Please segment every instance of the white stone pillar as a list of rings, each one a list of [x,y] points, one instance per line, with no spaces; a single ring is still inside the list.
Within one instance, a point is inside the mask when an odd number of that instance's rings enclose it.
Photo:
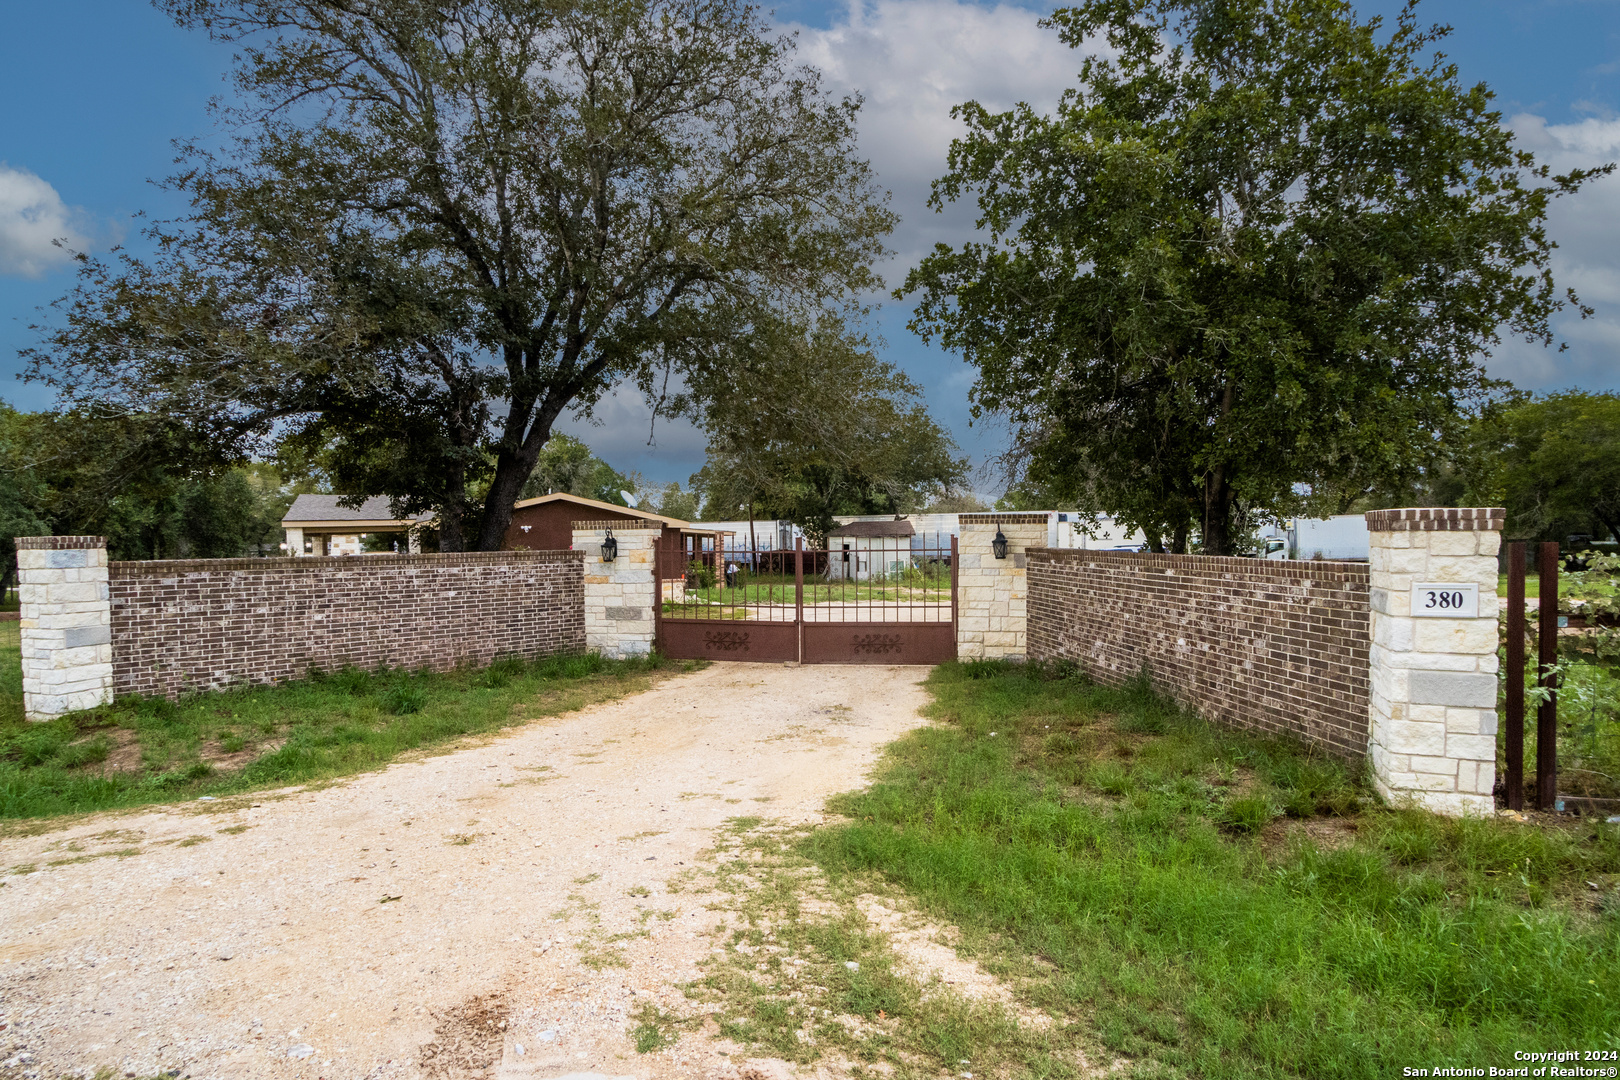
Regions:
[[[302,557],[304,553],[304,534],[302,528],[286,528],[285,532],[287,552],[288,557]]]
[[[577,521],[572,523],[572,549],[583,552],[586,646],[613,660],[645,655],[652,650],[655,633],[656,572],[655,547],[662,532],[662,523],[647,520]],[[609,529],[617,543],[617,555],[612,563],[603,562],[601,548]]]
[[[73,711],[109,703],[112,699],[112,654],[108,563],[104,538],[92,536],[17,537],[20,603],[20,626],[25,718],[42,722]]]
[[[1023,660],[1026,654],[1027,606],[1027,550],[1046,544],[1049,518],[1043,513],[1003,513],[999,514],[964,514],[959,517],[957,654],[959,659],[994,658]],[[996,559],[991,544],[999,528],[1009,543],[1006,559]]]
[[[1369,514],[1371,618],[1369,749],[1377,790],[1394,804],[1409,803],[1452,816],[1494,813],[1498,628],[1497,559],[1505,511],[1497,508],[1375,510]]]

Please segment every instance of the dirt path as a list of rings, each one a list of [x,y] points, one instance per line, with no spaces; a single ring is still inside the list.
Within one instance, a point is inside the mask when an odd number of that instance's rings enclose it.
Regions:
[[[736,1076],[739,1071],[710,1055],[638,1057],[626,1032],[639,998],[665,1001],[711,949],[715,914],[680,886],[726,818],[752,814],[792,821],[815,820],[826,795],[859,785],[881,746],[919,723],[924,668],[724,665],[666,681],[643,695],[531,725],[473,748],[396,766],[328,788],[98,817],[65,830],[0,841],[0,1074],[52,1078],[111,1068],[115,1076],[267,1077],[656,1076]]]

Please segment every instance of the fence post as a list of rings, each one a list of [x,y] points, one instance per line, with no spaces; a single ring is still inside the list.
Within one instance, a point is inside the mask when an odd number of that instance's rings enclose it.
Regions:
[[[1525,545],[1522,541],[1508,544],[1508,571],[1506,627],[1505,729],[1504,733],[1505,793],[1508,808],[1517,811],[1523,810],[1524,721],[1525,717]]]
[[[104,538],[96,536],[17,537],[16,541],[20,592],[20,630],[25,718],[42,722],[73,711],[109,703],[112,699],[112,657],[108,560]]]
[[[1497,557],[1505,511],[1498,508],[1423,508],[1368,512],[1372,630],[1370,654],[1369,750],[1377,789],[1394,803],[1409,802],[1435,812],[1456,815],[1492,813],[1496,758],[1498,641]]]
[[[1557,701],[1558,677],[1554,672],[1558,659],[1558,580],[1560,565],[1560,546],[1556,540],[1539,544],[1538,573],[1539,577],[1537,686],[1546,691],[1537,708],[1536,764],[1537,768],[1536,809],[1547,810],[1555,809],[1557,797]]]
[[[649,654],[652,649],[656,633],[655,612],[661,598],[654,550],[663,531],[661,522],[631,519],[615,521],[577,521],[572,523],[572,548],[583,553],[586,647],[614,660]],[[601,548],[610,528],[617,545],[616,558],[610,563],[603,560]]]
[[[1042,513],[961,514],[957,558],[961,565],[957,575],[957,658],[980,658],[1025,659],[1027,643],[1027,551],[1046,542],[1048,516]],[[1007,540],[1007,556],[998,560],[992,550],[993,539],[999,530]]]

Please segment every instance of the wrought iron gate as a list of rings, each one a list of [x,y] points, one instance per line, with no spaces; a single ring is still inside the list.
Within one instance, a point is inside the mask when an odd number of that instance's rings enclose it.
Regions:
[[[834,538],[827,549],[756,550],[702,551],[662,548],[657,553],[657,644],[667,656],[764,662],[934,664],[956,656],[957,578],[956,537],[921,546],[911,538],[869,537]]]

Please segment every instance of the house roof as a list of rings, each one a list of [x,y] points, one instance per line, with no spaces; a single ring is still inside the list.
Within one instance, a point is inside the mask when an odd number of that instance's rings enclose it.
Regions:
[[[635,518],[658,521],[675,528],[686,529],[690,527],[690,522],[679,519],[567,493],[555,492],[547,495],[518,501],[514,504],[514,509],[520,509],[532,506],[557,502],[563,502],[597,510],[605,510]]]
[[[838,526],[827,533],[828,537],[853,538],[869,538],[910,537],[914,535],[914,529],[911,521],[909,520],[857,521]]]
[[[330,525],[383,527],[390,526],[420,525],[433,520],[433,514],[420,514],[407,519],[396,518],[389,505],[389,498],[385,496],[368,496],[360,506],[351,508],[338,505],[345,496],[335,495],[303,494],[297,496],[282,520],[283,526],[297,527]]]

